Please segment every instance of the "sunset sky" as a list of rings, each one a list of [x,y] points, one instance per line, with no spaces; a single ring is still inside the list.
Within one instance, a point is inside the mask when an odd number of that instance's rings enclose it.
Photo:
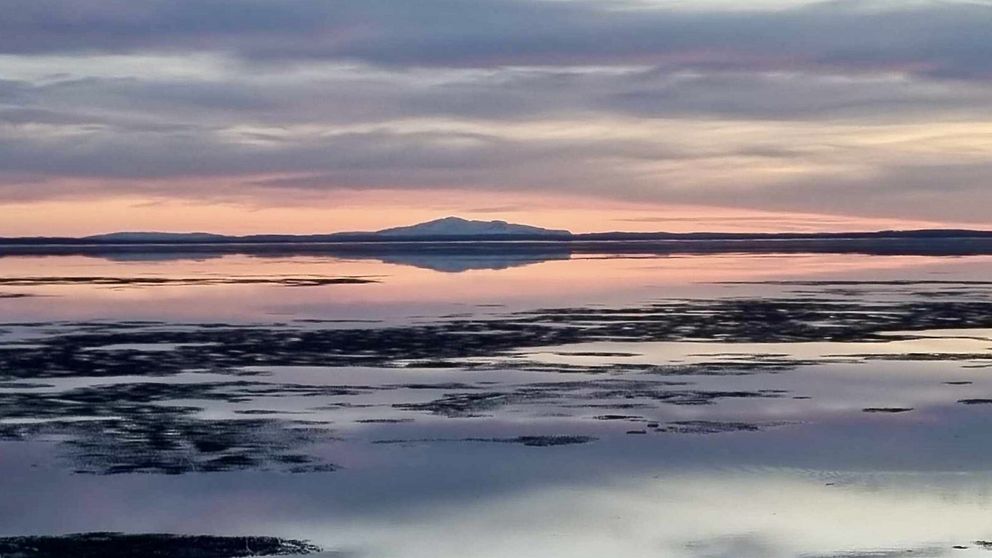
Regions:
[[[624,230],[825,230],[961,226],[992,229],[992,3],[982,0],[844,0],[820,2],[785,0],[144,0],[33,0],[4,2],[0,26],[0,236],[84,234],[122,230],[312,233],[385,228],[450,215],[479,219],[494,218],[577,231]]]

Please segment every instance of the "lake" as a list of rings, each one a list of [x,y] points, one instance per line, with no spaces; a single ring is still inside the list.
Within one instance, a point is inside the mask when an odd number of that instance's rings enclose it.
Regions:
[[[675,558],[985,556],[992,546],[992,256],[729,253],[657,255],[604,253],[489,255],[415,254],[402,257],[152,253],[2,257],[0,265],[0,537],[46,537],[90,533],[252,536],[313,545],[238,549],[237,556],[298,552],[350,557],[671,557]]]

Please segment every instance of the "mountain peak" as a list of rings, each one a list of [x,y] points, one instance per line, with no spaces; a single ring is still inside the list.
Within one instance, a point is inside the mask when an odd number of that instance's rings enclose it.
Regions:
[[[418,226],[440,224],[466,224],[472,221],[456,216],[447,216],[445,217],[436,219],[422,223],[411,226]]]
[[[570,235],[570,231],[549,229],[526,225],[509,223],[501,220],[484,221],[478,220],[470,220],[455,216],[445,217],[409,226],[399,227],[380,230],[376,234],[386,236],[484,236],[488,235],[505,236],[518,236],[551,235],[555,236]]]

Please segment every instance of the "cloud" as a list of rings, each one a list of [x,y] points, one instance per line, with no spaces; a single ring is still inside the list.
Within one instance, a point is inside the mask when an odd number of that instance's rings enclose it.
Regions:
[[[739,200],[750,207],[785,208],[802,205],[819,208],[824,212],[842,214],[864,214],[895,217],[936,219],[951,222],[988,222],[988,212],[983,209],[992,205],[992,163],[947,163],[915,164],[908,161],[904,164],[876,168],[869,179],[845,179],[830,175],[815,177],[791,183],[784,183],[747,193],[747,200]]]
[[[741,9],[717,0],[691,3],[573,0],[144,0],[39,0],[7,5],[0,26],[0,201],[146,190],[178,197],[256,196],[261,201],[343,189],[437,189],[488,192],[496,196],[507,191],[606,197],[622,200],[899,217],[982,220],[989,201],[992,89],[992,8],[980,3],[888,0],[766,3]]]
[[[153,0],[138,2],[94,0],[39,0],[5,6],[5,16],[0,22],[0,52],[15,54],[94,52],[131,53],[144,51],[189,52],[215,51],[231,53],[247,61],[281,63],[305,60],[361,61],[372,64],[409,67],[492,67],[510,65],[607,65],[644,64],[671,68],[770,70],[904,71],[925,75],[958,79],[987,79],[992,76],[992,44],[986,38],[992,23],[992,6],[966,2],[908,2],[840,0],[761,9],[674,9],[656,4],[632,2],[517,0],[373,0]]]
[[[21,123],[28,123],[32,113],[48,124],[56,111],[73,123],[89,118],[93,123],[123,125],[127,119],[134,125],[196,128],[247,125],[278,127],[294,125],[328,126],[429,118],[508,121],[535,120],[593,114],[611,114],[650,118],[705,118],[793,120],[858,119],[867,123],[914,118],[980,118],[992,109],[992,83],[947,83],[896,75],[860,76],[821,74],[713,72],[669,73],[654,69],[505,68],[483,72],[470,70],[381,71],[366,67],[320,67],[289,75],[278,72],[229,72],[206,78],[160,78],[152,73],[114,77],[74,77],[49,81],[11,80],[0,83],[0,107],[10,119],[16,110]]]

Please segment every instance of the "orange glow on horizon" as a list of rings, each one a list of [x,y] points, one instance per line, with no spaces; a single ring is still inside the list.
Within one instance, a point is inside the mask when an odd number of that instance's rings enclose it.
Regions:
[[[677,232],[795,232],[938,228],[983,228],[981,224],[955,223],[737,209],[717,207],[638,203],[582,197],[508,193],[477,193],[447,190],[344,191],[309,198],[295,204],[278,203],[262,205],[254,201],[195,200],[130,196],[46,200],[0,204],[4,217],[0,236],[80,236],[120,231],[206,232],[237,235],[265,233],[308,234],[374,230],[417,223],[451,215],[480,220],[501,220],[575,232],[631,231],[636,232],[662,231]]]

